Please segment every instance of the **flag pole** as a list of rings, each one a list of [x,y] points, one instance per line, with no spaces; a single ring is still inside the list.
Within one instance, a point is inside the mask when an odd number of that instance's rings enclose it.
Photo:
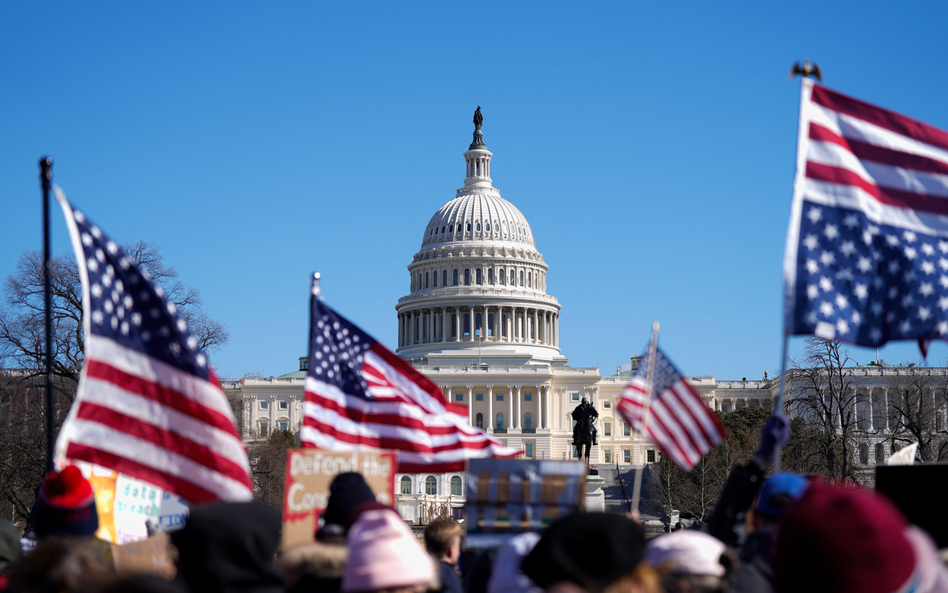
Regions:
[[[43,254],[44,284],[45,332],[46,429],[47,435],[47,471],[54,470],[54,406],[52,376],[52,310],[51,299],[51,250],[50,227],[49,194],[51,189],[52,169],[52,157],[44,157],[39,160],[43,205],[43,236],[44,250]]]
[[[644,399],[645,401],[643,413],[642,434],[647,437],[647,426],[652,392],[659,326],[659,322],[655,321],[652,326],[652,333],[648,353],[648,361]],[[645,462],[636,471],[633,487],[633,493],[630,511],[633,515],[637,515],[639,511],[639,507],[643,473],[645,468]]]
[[[787,363],[788,353],[789,334],[785,329],[782,350],[780,380],[778,391],[774,406],[773,413],[775,414],[782,411],[786,382]],[[774,474],[780,472],[781,466],[781,446],[778,441],[774,450],[773,469]]]

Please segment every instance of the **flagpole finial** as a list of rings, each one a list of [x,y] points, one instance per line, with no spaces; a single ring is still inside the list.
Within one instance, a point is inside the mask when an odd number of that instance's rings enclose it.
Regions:
[[[320,283],[321,273],[317,272],[313,274],[312,285],[312,295],[318,297],[316,298],[321,298],[321,290]]]
[[[660,325],[658,321],[654,321],[652,325],[652,329],[653,333],[658,334]]]
[[[789,74],[789,79],[792,80],[795,76],[800,75],[805,78],[810,77],[822,82],[822,77],[820,68],[815,62],[811,63],[808,58],[805,58],[802,66],[798,61],[792,67]]]

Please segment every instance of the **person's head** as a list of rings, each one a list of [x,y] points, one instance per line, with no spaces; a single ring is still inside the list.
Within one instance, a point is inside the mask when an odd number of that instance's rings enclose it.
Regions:
[[[645,553],[645,562],[659,573],[663,587],[667,593],[713,593],[727,590],[727,574],[736,568],[737,556],[720,541],[712,536],[696,530],[682,530],[666,535],[661,535],[648,542]]]
[[[435,559],[447,562],[455,566],[460,555],[462,529],[460,525],[451,519],[440,518],[429,523],[424,532],[424,538],[426,549]]]
[[[100,549],[91,538],[80,538],[65,536],[60,536],[40,541],[32,551],[21,558],[11,569],[6,593],[80,593],[91,590],[97,590],[114,578],[114,572]]]
[[[37,537],[41,539],[58,536],[88,537],[94,535],[98,528],[98,518],[92,486],[83,475],[78,467],[70,465],[59,471],[52,471],[47,474],[40,489],[34,506],[33,515],[34,526]]]
[[[929,585],[939,579],[943,587],[948,575],[939,563],[931,540],[918,529],[908,525],[899,511],[881,495],[849,487],[833,486],[816,481],[810,483],[807,493],[787,513],[777,533],[773,558],[774,586],[779,593],[890,593],[905,591],[941,590]]]
[[[336,476],[330,484],[329,495],[327,506],[321,517],[323,526],[317,534],[317,540],[329,542],[344,541],[345,534],[352,523],[359,507],[376,502],[375,495],[361,474],[354,472],[345,472]]]
[[[645,533],[641,525],[624,516],[604,513],[576,513],[554,523],[543,533],[539,542],[520,564],[522,572],[543,589],[555,593],[625,593],[658,591],[658,584],[654,571],[642,564],[645,545]]]
[[[385,592],[390,593],[422,593],[436,578],[432,559],[421,546],[402,518],[392,509],[370,509],[359,514],[348,533],[349,555],[342,578],[341,591],[351,593]]]
[[[583,397],[581,400],[581,405],[587,405],[588,403],[588,401],[586,397]]]
[[[177,567],[179,580],[183,581],[192,592],[210,591],[220,593],[232,591],[251,592],[283,592],[283,579],[273,563],[279,545],[282,520],[280,512],[258,501],[242,503],[216,503],[194,507],[183,528],[170,534],[171,540],[178,552]]]
[[[753,514],[755,526],[759,527],[776,524],[786,515],[792,505],[802,498],[806,492],[808,485],[807,479],[803,476],[790,472],[782,472],[773,475],[764,482],[759,491]]]

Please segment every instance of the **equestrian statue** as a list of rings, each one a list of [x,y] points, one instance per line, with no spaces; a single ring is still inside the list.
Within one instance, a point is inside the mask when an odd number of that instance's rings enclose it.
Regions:
[[[596,423],[598,419],[598,413],[594,406],[590,405],[586,398],[583,397],[580,404],[572,411],[571,415],[574,421],[573,443],[576,448],[577,454],[580,459],[585,459],[588,466],[592,446],[596,445],[598,441],[598,432],[596,427]],[[582,448],[585,444],[585,452]]]

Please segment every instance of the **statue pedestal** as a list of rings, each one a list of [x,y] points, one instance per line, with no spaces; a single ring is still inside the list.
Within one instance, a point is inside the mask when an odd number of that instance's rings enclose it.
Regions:
[[[597,472],[595,475],[591,473],[586,476],[586,485],[585,508],[587,512],[605,512],[605,496],[602,487],[605,481]]]

